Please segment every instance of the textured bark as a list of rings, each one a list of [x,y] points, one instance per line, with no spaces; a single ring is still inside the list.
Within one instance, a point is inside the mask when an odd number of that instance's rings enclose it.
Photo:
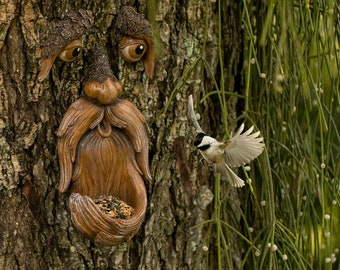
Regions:
[[[211,171],[199,163],[199,155],[193,146],[194,129],[187,115],[187,97],[190,92],[199,98],[214,89],[213,76],[219,80],[218,54],[217,3],[210,1],[189,1],[184,5],[175,0],[163,1],[72,1],[6,0],[0,4],[0,244],[0,269],[206,269],[207,256],[211,269],[216,269],[216,256],[213,245],[208,253],[201,248],[209,243],[205,226],[194,226],[211,217],[213,184]],[[59,173],[56,131],[68,107],[81,95],[87,51],[97,44],[104,45],[108,50],[113,71],[123,86],[123,97],[135,104],[143,113],[149,125],[150,147],[150,160],[152,180],[146,184],[148,193],[148,206],[145,220],[139,233],[129,242],[113,247],[98,247],[85,238],[72,226],[68,203],[69,193],[64,194],[58,193]],[[47,79],[41,82],[37,80],[42,53],[41,49],[49,20],[63,16],[66,10],[76,10],[81,8],[91,10],[94,18],[94,25],[84,40],[84,48],[79,58],[71,63],[56,61]],[[127,64],[119,54],[118,34],[114,28],[115,19],[120,7],[127,4],[132,5],[151,22],[153,30],[156,55],[155,72],[152,81],[146,78],[142,62]],[[241,88],[237,81],[240,64],[241,46],[239,8],[238,4],[223,4],[223,40],[226,89],[230,91]],[[210,98],[200,107],[202,116],[201,125],[206,130],[218,131],[220,123],[219,109]],[[204,71],[202,62],[198,62],[191,73],[191,68],[204,53],[213,74]],[[229,99],[230,119],[235,119],[236,99]],[[235,253],[234,264],[238,265],[241,250]],[[233,199],[237,203],[237,194],[229,194]],[[202,46],[205,39],[206,47]]]

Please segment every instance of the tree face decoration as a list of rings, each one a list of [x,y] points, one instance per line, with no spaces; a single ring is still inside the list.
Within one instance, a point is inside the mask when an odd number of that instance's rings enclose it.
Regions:
[[[128,101],[119,98],[122,92],[122,86],[111,70],[106,49],[100,46],[96,46],[88,52],[88,64],[85,70],[85,82],[83,88],[84,96],[80,97],[69,107],[62,120],[57,133],[58,139],[58,152],[60,168],[60,177],[59,192],[71,191],[69,202],[72,222],[81,233],[93,242],[104,245],[115,245],[131,239],[138,231],[144,219],[147,205],[147,195],[144,180],[151,179],[148,161],[148,134],[146,120],[137,107]],[[47,48],[46,52],[50,51],[46,59],[51,66],[58,55],[62,58],[70,59],[78,53],[80,43],[70,38],[61,45],[57,45],[53,50]],[[115,208],[103,211],[113,197],[122,207],[123,211]],[[41,73],[41,78],[46,77],[51,67],[45,68],[47,64],[43,62]],[[136,44],[135,54],[143,49]],[[130,212],[113,215],[111,211]],[[140,57],[147,53],[146,44]],[[67,20],[71,16],[66,15]]]

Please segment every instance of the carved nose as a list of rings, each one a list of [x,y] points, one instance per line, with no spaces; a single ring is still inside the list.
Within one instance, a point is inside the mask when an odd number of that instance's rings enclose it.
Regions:
[[[85,95],[91,98],[97,99],[101,104],[105,105],[109,105],[113,103],[119,97],[122,92],[122,86],[120,82],[119,81],[115,81],[110,78],[107,78],[104,82],[100,83],[101,82],[95,82],[91,81],[85,83],[84,90]]]

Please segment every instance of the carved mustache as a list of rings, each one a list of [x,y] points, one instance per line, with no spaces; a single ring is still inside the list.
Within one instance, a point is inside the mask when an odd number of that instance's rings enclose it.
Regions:
[[[82,97],[77,100],[70,106],[62,120],[57,133],[58,139],[58,148],[60,168],[60,178],[59,191],[64,192],[69,188],[73,174],[73,165],[76,160],[76,155],[81,138],[89,131],[94,131],[104,138],[108,138],[113,131],[120,131],[119,136],[124,136],[124,141],[133,147],[135,160],[141,174],[146,179],[151,179],[148,163],[148,146],[147,127],[145,119],[141,113],[133,104],[126,100],[117,99],[115,103],[110,106],[103,107],[94,103],[86,97]]]
[[[148,148],[147,127],[143,116],[133,104],[125,100],[117,99],[115,103],[107,107],[98,106],[87,98],[83,97],[74,102],[65,115],[58,131],[58,149],[60,168],[60,178],[59,191],[64,192],[71,186],[70,206],[71,216],[74,226],[88,238],[97,243],[104,245],[114,245],[128,240],[137,233],[144,218],[147,204],[147,197],[143,179],[151,179],[148,162]],[[135,213],[131,217],[124,220],[111,218],[102,213],[92,200],[101,195],[112,195],[121,199],[135,209]],[[106,132],[101,131],[106,128]]]

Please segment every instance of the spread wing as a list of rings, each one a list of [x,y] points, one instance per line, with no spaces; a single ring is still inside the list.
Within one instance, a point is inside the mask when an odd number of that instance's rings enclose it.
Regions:
[[[104,110],[100,107],[93,104],[85,98],[78,98],[69,108],[63,118],[57,133],[58,139],[58,150],[60,169],[60,178],[59,191],[64,192],[68,189],[73,173],[73,164],[75,160],[77,146],[81,138],[88,130],[96,127],[104,117]]]
[[[248,163],[254,159],[261,154],[265,145],[264,145],[263,141],[263,137],[259,137],[260,131],[253,133],[254,126],[250,127],[248,130],[241,134],[244,128],[244,124],[242,124],[235,134],[231,139],[224,143],[225,159],[225,163],[231,167],[238,167]]]

